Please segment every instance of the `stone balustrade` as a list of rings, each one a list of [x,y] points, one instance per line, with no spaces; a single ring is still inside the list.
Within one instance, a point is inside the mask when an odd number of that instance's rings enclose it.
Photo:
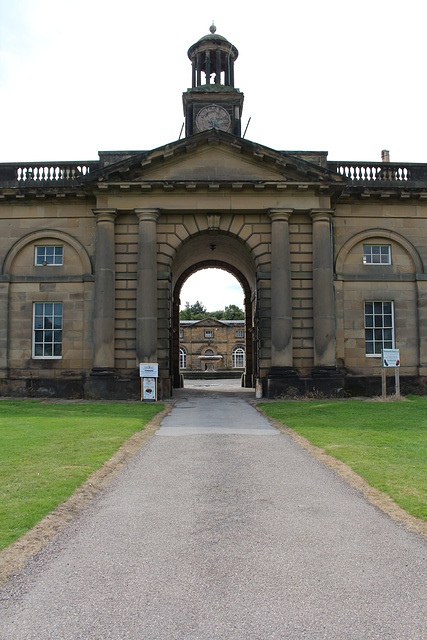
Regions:
[[[333,162],[329,161],[327,165],[329,169],[349,179],[355,183],[368,183],[372,184],[387,183],[398,183],[403,185],[409,182],[418,182],[427,180],[427,164],[401,163],[388,163],[380,162],[376,163],[368,162],[355,162],[349,161]]]
[[[37,185],[47,184],[70,183],[77,180],[79,177],[87,175],[90,171],[98,168],[99,161],[83,161],[78,162],[14,163],[0,164],[0,185],[15,186]]]

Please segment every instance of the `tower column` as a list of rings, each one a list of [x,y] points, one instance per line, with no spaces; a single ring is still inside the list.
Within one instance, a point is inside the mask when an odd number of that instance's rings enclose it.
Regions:
[[[313,223],[313,312],[314,334],[314,367],[318,369],[335,369],[336,365],[335,342],[334,286],[333,279],[332,220],[333,211],[328,209],[312,209],[310,213]]]
[[[138,250],[137,285],[136,347],[137,362],[157,362],[157,257],[156,234],[156,222],[159,215],[158,209],[136,208],[135,213],[139,221]]]
[[[114,223],[117,216],[117,209],[92,209],[96,219],[96,245],[93,332],[94,359],[92,373],[94,375],[108,375],[114,373],[114,320],[115,298],[115,261],[114,238]]]
[[[289,238],[289,219],[294,209],[269,209],[269,216],[272,222],[271,229],[271,360],[272,368],[292,368],[293,361],[292,352],[292,303],[290,249]]]

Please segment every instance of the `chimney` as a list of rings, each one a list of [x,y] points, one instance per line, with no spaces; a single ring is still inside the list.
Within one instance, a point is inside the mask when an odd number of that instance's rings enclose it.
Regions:
[[[390,154],[389,150],[382,150],[381,153],[381,161],[389,163],[390,161]]]

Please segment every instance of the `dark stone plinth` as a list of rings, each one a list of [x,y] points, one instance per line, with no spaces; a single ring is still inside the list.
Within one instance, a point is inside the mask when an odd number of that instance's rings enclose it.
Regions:
[[[314,367],[311,373],[310,391],[319,392],[326,395],[336,395],[343,391],[345,384],[343,375],[336,367]]]
[[[93,367],[90,374],[90,377],[114,377],[116,373],[115,369],[111,367]]]
[[[95,375],[91,374],[86,380],[84,388],[84,394],[87,399],[131,400],[139,400],[141,396],[140,385],[140,379],[135,377],[129,378],[118,378],[113,375]]]
[[[14,378],[2,379],[0,382],[0,396],[26,397],[43,398],[55,398],[78,399],[84,397],[84,376],[77,378],[70,378],[66,379],[54,378]]]
[[[288,393],[290,389],[296,389],[301,392],[301,381],[295,370],[291,367],[273,367],[268,374],[266,382],[266,389],[264,390],[266,397],[272,399],[284,396]]]

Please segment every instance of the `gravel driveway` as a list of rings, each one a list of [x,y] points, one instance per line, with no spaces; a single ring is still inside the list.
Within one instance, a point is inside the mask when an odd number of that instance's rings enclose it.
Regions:
[[[244,392],[224,393],[221,387],[205,389],[193,383],[193,389],[180,391],[174,408],[156,434],[113,481],[70,526],[63,531],[0,592],[0,639],[5,640],[274,640],[421,640],[426,637],[426,542],[366,502],[362,495],[283,433],[279,434],[245,399]]]

